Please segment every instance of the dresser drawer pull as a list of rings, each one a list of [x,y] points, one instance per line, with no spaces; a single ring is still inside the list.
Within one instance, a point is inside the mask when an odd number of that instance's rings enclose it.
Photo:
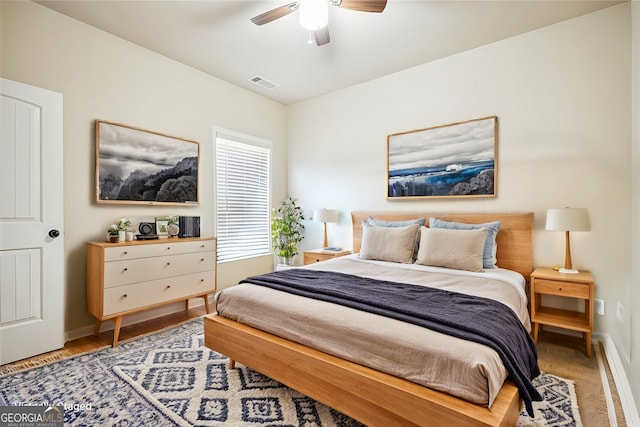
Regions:
[[[167,247],[167,250],[170,250],[171,248],[172,247]]]
[[[167,290],[171,288],[171,285],[167,285],[165,288],[165,290]]]
[[[205,260],[206,259],[202,258],[201,257],[200,262],[204,262]]]
[[[128,271],[128,268],[126,267],[124,268],[123,269],[124,272]]]
[[[128,251],[124,251],[123,254],[124,255],[128,255]]]
[[[170,262],[168,262],[167,261],[166,266],[169,266],[170,264]]]
[[[199,247],[203,248],[207,247],[203,244]]]
[[[128,297],[128,295],[127,294],[123,294],[121,298],[124,299]]]

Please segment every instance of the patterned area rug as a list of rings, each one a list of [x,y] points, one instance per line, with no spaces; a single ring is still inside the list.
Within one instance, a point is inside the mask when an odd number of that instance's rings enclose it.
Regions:
[[[343,427],[362,426],[358,422],[263,375],[237,364],[239,369],[228,371],[227,358],[204,347],[203,319],[199,318],[178,326],[122,343],[115,349],[107,348],[57,361],[50,364],[0,377],[0,405],[60,405],[64,407],[66,425],[105,426],[309,426],[334,426]],[[522,413],[517,426],[581,426],[572,382],[544,373],[534,382],[546,400],[536,404],[536,416],[534,420]]]

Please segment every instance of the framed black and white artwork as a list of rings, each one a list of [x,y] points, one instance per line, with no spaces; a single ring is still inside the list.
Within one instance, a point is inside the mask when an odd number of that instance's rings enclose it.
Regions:
[[[163,205],[199,205],[198,181],[199,153],[200,146],[198,142],[108,121],[96,120],[95,126],[96,146],[96,203]]]

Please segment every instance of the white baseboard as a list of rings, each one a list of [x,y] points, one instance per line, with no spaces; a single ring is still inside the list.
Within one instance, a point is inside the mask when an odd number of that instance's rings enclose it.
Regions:
[[[178,312],[183,311],[185,306],[184,301],[174,303],[132,314],[124,317],[122,323],[122,327],[133,324],[138,323]],[[74,330],[65,332],[65,342],[88,336],[93,335],[95,327],[94,325],[90,325]],[[201,297],[189,300],[189,308],[192,308],[205,305]],[[101,324],[100,332],[106,331],[115,329],[113,321],[106,321]]]
[[[616,386],[625,418],[628,427],[640,427],[640,417],[626,373],[618,352],[616,347],[610,335],[606,334],[597,334],[596,338],[602,341],[604,345],[605,354]]]

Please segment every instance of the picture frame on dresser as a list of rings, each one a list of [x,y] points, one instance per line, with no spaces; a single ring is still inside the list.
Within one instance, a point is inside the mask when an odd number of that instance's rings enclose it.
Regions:
[[[169,219],[168,217],[157,217],[155,218],[156,228],[156,234],[161,237],[168,237],[169,235],[168,231]]]
[[[199,205],[199,196],[198,175],[200,155],[200,144],[195,141],[123,124],[101,120],[95,120],[95,199],[98,204],[186,205]]]
[[[497,116],[489,116],[470,120],[392,134],[387,136],[387,199],[392,200],[434,198],[480,197],[496,197],[498,125]]]

